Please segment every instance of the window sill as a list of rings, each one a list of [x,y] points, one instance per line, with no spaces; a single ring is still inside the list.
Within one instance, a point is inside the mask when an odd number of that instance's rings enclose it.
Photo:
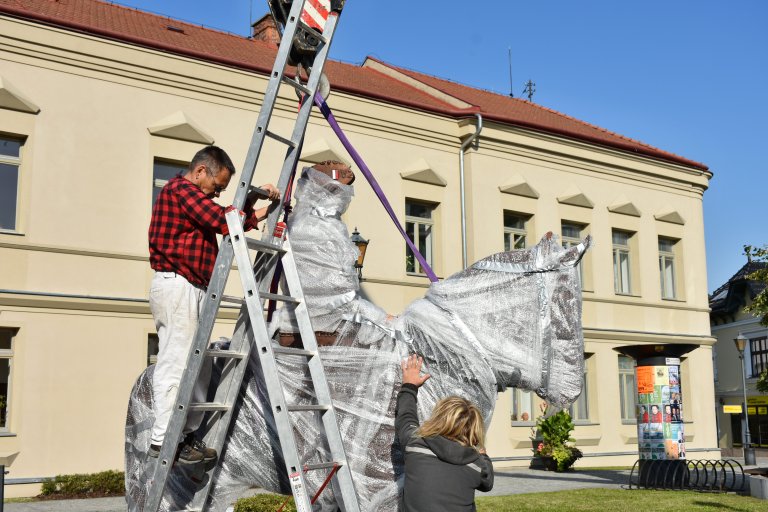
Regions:
[[[666,298],[662,297],[661,300],[664,301],[670,302],[685,303],[686,301],[685,299],[679,298]]]
[[[622,419],[622,425],[636,426],[637,424],[637,420],[632,420]]]
[[[643,298],[641,297],[643,296],[630,293],[625,293],[615,292],[614,291],[615,295],[624,297]]]
[[[17,435],[16,433],[5,431],[0,431],[0,437],[16,437]]]
[[[528,428],[537,426],[535,422],[527,421],[516,421],[512,420],[511,422],[511,426],[514,427],[526,427]]]
[[[406,275],[410,277],[414,277],[427,279],[429,278],[426,274],[420,273],[410,272],[406,272]],[[439,279],[440,279],[439,275],[438,278]]]
[[[574,420],[574,426],[599,426],[600,424],[599,422],[595,422],[591,420]]]
[[[25,236],[25,233],[20,231],[12,230],[0,229],[0,235],[24,236]]]

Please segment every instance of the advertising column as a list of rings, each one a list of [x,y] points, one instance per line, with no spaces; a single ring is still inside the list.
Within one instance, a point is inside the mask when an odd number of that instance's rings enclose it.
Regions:
[[[664,358],[664,365],[641,365],[639,361],[636,369],[637,395],[639,460],[685,460],[685,449],[683,419],[683,405],[680,384],[680,358]]]

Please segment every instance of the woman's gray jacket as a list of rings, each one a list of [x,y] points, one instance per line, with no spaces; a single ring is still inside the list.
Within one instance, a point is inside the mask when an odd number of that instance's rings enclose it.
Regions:
[[[417,398],[418,388],[411,384],[403,384],[397,399],[395,426],[398,441],[405,451],[405,480],[401,506],[402,512],[454,512],[475,511],[474,496],[475,489],[486,492],[492,490],[494,478],[493,468],[490,458],[471,447],[467,447],[441,436],[422,438],[414,435],[419,425],[417,411]]]

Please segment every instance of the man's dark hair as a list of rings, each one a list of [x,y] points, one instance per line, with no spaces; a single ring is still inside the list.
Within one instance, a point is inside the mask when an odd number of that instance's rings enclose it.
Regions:
[[[235,168],[230,158],[224,150],[216,146],[207,146],[196,153],[189,165],[190,171],[199,165],[205,165],[208,173],[214,177],[221,169],[225,169],[229,171],[231,175],[235,175]]]

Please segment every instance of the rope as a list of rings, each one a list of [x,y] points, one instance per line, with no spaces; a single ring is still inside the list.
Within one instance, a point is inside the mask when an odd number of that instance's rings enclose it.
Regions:
[[[371,186],[374,192],[382,204],[405,241],[431,282],[437,282],[438,278],[410,238],[406,234],[384,193],[370,170],[359,154],[352,145],[342,130],[324,99],[319,94],[315,94],[315,102],[344,147],[348,152]]]

